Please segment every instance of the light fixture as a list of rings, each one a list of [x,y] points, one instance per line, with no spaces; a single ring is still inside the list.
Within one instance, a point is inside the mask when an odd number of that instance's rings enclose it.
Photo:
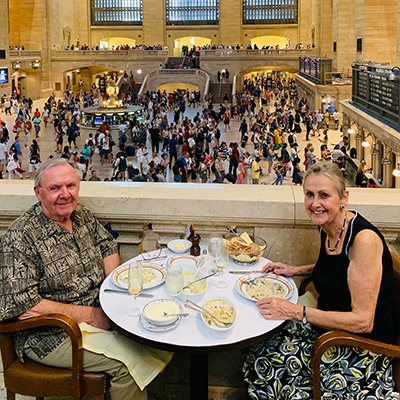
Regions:
[[[359,134],[358,130],[355,137],[356,140],[361,140],[362,138],[361,134]]]
[[[397,168],[393,170],[392,175],[396,177],[400,177],[400,163],[398,163],[397,166]]]
[[[32,68],[36,69],[40,67],[41,65],[41,64],[40,60],[36,60],[31,63],[32,67]]]
[[[371,133],[368,133],[368,134],[364,139],[361,144],[362,146],[362,147],[366,148],[371,146],[370,142],[367,140],[370,135],[371,137]]]
[[[391,165],[391,162],[389,158],[385,155],[382,159],[382,165]]]
[[[380,153],[378,149],[377,149],[375,144],[374,144],[372,149],[371,150],[371,155],[378,155]]]
[[[354,129],[350,128],[347,130],[348,135],[349,134],[354,134],[355,133]]]
[[[17,71],[18,70],[22,68],[23,66],[21,61],[17,61],[13,63],[13,69]]]
[[[137,72],[137,74],[140,74],[138,75],[142,74],[142,70],[140,69],[138,69]]]

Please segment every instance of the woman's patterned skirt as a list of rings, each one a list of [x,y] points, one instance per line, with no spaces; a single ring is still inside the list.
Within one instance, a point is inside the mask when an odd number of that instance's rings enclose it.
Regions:
[[[252,347],[245,349],[243,370],[245,382],[248,388],[248,394],[251,399],[270,399],[285,400],[312,399],[311,351],[314,343],[319,335],[310,324],[304,325],[300,322],[290,321],[282,330],[275,334],[268,340]],[[392,359],[366,350],[344,346],[334,346],[326,351],[321,361],[321,388],[324,399],[345,400],[343,399],[365,400],[398,398],[392,395],[394,388],[394,383],[392,375]]]

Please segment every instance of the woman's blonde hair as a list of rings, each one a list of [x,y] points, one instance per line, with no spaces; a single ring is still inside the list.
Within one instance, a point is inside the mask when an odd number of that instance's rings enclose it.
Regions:
[[[346,190],[346,186],[342,171],[336,164],[330,161],[318,161],[318,162],[310,166],[307,170],[304,175],[303,185],[303,189],[305,188],[305,184],[308,177],[312,175],[324,175],[331,179],[334,183],[337,189],[340,198],[342,198]]]
[[[363,172],[367,163],[366,162],[365,160],[361,160],[361,161],[358,167],[357,172]]]

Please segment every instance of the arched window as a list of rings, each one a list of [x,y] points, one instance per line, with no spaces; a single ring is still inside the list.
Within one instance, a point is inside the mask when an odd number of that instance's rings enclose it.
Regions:
[[[256,24],[297,24],[298,20],[298,0],[243,0],[243,24],[247,25]]]
[[[219,22],[219,0],[166,0],[166,24],[170,26],[173,25],[217,25]]]
[[[91,24],[95,26],[105,26],[110,25],[114,26],[119,25],[142,25],[142,0],[91,0]]]

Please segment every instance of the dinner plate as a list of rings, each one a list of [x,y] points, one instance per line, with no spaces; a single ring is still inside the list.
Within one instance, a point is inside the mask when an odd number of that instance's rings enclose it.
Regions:
[[[181,320],[181,316],[171,324],[162,326],[154,325],[147,321],[143,314],[139,316],[139,325],[143,327],[146,330],[154,332],[162,332],[169,331],[176,328],[179,324]]]
[[[248,299],[253,301],[257,301],[262,298],[269,297],[288,299],[292,296],[294,289],[293,284],[284,277],[270,274],[261,275],[257,274],[250,274],[242,277],[237,280],[235,287],[239,294]]]
[[[151,264],[142,265],[144,280],[143,289],[148,289],[153,288],[161,284],[165,281],[165,269],[157,265]],[[117,286],[124,289],[128,290],[128,273],[129,265],[123,265],[115,270],[112,275],[112,282]]]

